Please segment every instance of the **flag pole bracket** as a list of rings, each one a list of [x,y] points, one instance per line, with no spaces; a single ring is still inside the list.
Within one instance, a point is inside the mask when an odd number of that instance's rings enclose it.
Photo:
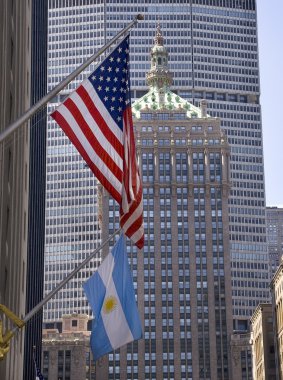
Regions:
[[[3,322],[0,318],[0,361],[4,359],[5,355],[9,352],[10,346],[10,341],[14,335],[15,333],[11,330],[7,330],[5,334],[3,334]],[[14,323],[18,328],[22,328],[25,324],[25,322],[18,317],[10,310],[5,306],[1,304],[0,305],[0,311],[2,311],[4,315]]]

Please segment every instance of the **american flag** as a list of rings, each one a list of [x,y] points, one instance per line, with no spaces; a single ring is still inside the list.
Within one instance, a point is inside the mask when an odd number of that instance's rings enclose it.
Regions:
[[[142,187],[136,155],[130,96],[129,61],[129,36],[127,36],[115,49],[95,70],[51,115],[61,127],[77,149],[97,178],[110,194],[120,205],[120,224],[125,233],[139,249],[144,246],[143,209]]]

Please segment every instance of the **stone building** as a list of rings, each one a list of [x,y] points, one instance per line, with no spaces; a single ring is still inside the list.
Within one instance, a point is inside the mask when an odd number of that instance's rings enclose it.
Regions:
[[[243,333],[237,332],[232,334],[230,342],[231,357],[232,363],[232,372],[233,374],[232,379],[252,380],[252,354],[251,339],[250,333]]]
[[[87,329],[88,315],[71,314],[73,315],[66,315],[62,317],[62,331],[60,334],[57,329],[43,329],[42,356],[42,372],[44,379],[79,380],[94,379],[94,364],[92,360],[92,355],[90,349],[90,333]]]
[[[251,321],[251,342],[252,346],[253,368],[253,380],[276,380],[276,375],[274,342],[272,306],[269,302],[265,304],[259,304],[253,314]]]
[[[144,327],[144,338],[117,351],[102,359],[97,367],[97,377],[101,379],[173,379],[205,379],[218,380],[231,379],[230,369],[230,336],[232,332],[232,315],[228,212],[229,180],[229,147],[219,119],[210,117],[207,113],[207,103],[204,99],[197,108],[170,90],[172,75],[168,68],[168,54],[163,43],[163,37],[158,26],[151,53],[151,67],[147,77],[149,91],[132,105],[136,138],[136,147],[143,183],[145,238],[145,245],[142,254],[128,243],[128,253],[132,268],[134,284],[137,290],[137,300]],[[119,209],[103,190],[102,198],[103,240],[116,229],[119,221]]]
[[[0,131],[1,135],[0,150],[0,302],[21,318],[27,313],[42,299],[43,282],[44,230],[45,146],[46,108],[42,110],[11,134],[6,134],[5,130],[46,93],[47,61],[46,55],[47,47],[47,5],[45,0],[2,0],[1,4],[0,21],[1,49],[0,64]],[[10,351],[0,365],[0,378],[7,380],[29,379],[34,376],[33,346],[37,345],[35,355],[40,361],[41,323],[41,317],[37,314],[31,323],[25,328],[24,332],[18,333],[11,341]],[[4,323],[4,330],[11,328],[10,322],[1,315]],[[3,134],[7,135],[2,142]]]
[[[274,320],[275,352],[275,359],[277,371],[277,379],[282,380],[283,378],[283,261],[281,258],[281,262],[271,282],[272,305],[273,309]]]
[[[30,148],[28,123],[0,142],[0,286],[0,303],[5,305],[18,316],[25,315],[28,226],[29,149]],[[1,100],[0,115],[0,134],[23,113],[30,106],[31,96],[31,28],[32,24],[31,1],[25,0],[2,0],[1,4],[0,19],[0,96]],[[0,362],[0,379],[15,380],[22,379],[23,365],[24,340],[20,333],[13,338],[9,352],[4,360]],[[4,318],[4,329],[11,328],[10,322]],[[13,365],[17,361],[17,366]]]

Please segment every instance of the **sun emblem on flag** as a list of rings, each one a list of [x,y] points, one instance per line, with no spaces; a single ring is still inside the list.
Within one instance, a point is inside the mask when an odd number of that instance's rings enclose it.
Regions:
[[[117,301],[116,297],[112,296],[108,296],[105,300],[103,306],[103,310],[105,314],[109,314],[110,313],[115,309],[117,305]]]

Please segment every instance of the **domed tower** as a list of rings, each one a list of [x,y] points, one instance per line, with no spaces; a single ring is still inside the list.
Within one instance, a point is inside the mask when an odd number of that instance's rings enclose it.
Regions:
[[[158,21],[158,23],[156,34],[154,40],[154,45],[151,49],[151,67],[150,71],[146,74],[147,84],[151,87],[155,88],[160,92],[164,94],[168,89],[171,85],[173,81],[172,76],[168,68],[168,53],[163,43],[164,40],[162,35],[160,25]]]
[[[154,44],[150,51],[151,59],[151,67],[146,76],[147,83],[149,87],[149,91],[145,95],[134,102],[132,108],[133,116],[138,119],[141,117],[141,113],[148,112],[174,112],[185,113],[187,117],[201,117],[201,109],[191,104],[186,100],[171,91],[170,88],[173,82],[172,75],[168,68],[168,53],[164,45],[164,41],[159,22],[158,23],[156,33],[154,40]]]

